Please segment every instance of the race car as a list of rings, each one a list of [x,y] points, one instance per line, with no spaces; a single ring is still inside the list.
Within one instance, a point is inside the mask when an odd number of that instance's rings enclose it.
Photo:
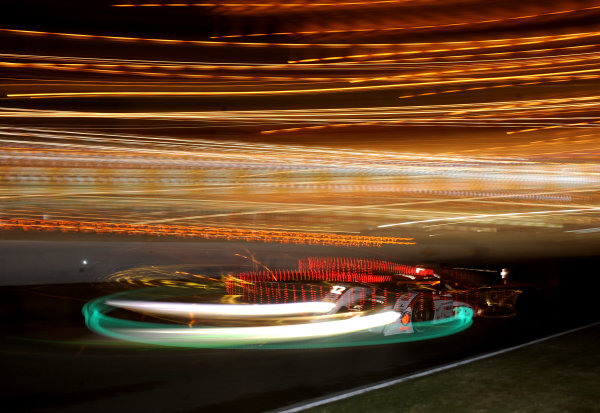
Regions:
[[[354,312],[387,311],[391,310],[401,314],[397,321],[384,327],[382,331],[385,336],[390,335],[419,332],[421,328],[419,323],[428,322],[435,324],[451,318],[455,315],[454,309],[456,305],[464,305],[464,303],[454,301],[450,296],[439,294],[435,291],[414,291],[401,293],[368,286],[359,286],[348,284],[335,284],[325,297],[325,301],[333,301],[336,305],[329,313]]]

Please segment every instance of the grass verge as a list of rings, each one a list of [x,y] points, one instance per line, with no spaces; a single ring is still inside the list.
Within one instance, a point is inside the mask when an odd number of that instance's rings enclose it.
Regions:
[[[600,325],[586,329],[474,363],[408,381],[400,384],[308,410],[313,413],[354,412],[398,412],[409,413],[432,412],[483,412],[487,413],[524,412],[600,412]]]

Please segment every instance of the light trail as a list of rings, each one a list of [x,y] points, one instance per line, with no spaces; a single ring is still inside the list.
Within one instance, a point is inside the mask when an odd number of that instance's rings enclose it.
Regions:
[[[596,44],[585,44],[583,45],[519,50],[498,52],[491,52],[471,54],[458,54],[423,57],[417,57],[413,56],[406,58],[356,61],[319,63],[296,65],[298,64],[290,64],[291,66],[302,67],[308,66],[317,67],[361,66],[366,65],[397,65],[401,64],[418,66],[424,64],[430,65],[435,64],[458,64],[501,61],[514,61],[544,58],[564,57],[583,54],[584,53],[571,53],[556,55],[544,56],[526,56],[534,54],[541,54],[560,51],[567,51],[598,48]],[[512,59],[508,56],[514,56]],[[500,57],[495,59],[493,57]]]
[[[406,5],[415,13],[389,12],[396,3],[334,2],[326,0],[309,10],[293,6],[299,2],[226,2],[235,18],[216,21],[213,33],[226,33],[227,39],[209,39],[208,30],[196,40],[146,34],[133,27],[97,28],[99,35],[4,27],[0,35],[9,40],[27,40],[0,50],[0,75],[3,81],[0,135],[0,221],[24,237],[39,231],[109,234],[187,237],[197,239],[256,241],[368,247],[381,245],[382,236],[400,233],[387,223],[415,224],[400,242],[415,243],[411,236],[447,235],[452,231],[482,232],[518,228],[534,237],[583,235],[576,230],[600,226],[596,211],[600,178],[597,128],[600,105],[596,84],[600,78],[598,31],[593,19],[598,3],[548,5],[537,2],[524,8],[498,7],[486,15],[475,8],[470,15],[446,13],[453,5],[415,1]],[[44,55],[38,44],[42,40],[63,56]],[[231,40],[243,26],[255,39]],[[225,14],[230,12],[214,3],[208,13]],[[286,18],[299,12],[306,18],[294,24]],[[335,149],[336,142],[362,149]],[[261,39],[259,34],[297,37]],[[344,20],[331,11],[344,6]],[[283,16],[278,22],[266,24],[274,16]],[[158,2],[140,8],[165,7]],[[114,97],[119,105],[105,105]]]
[[[434,29],[453,28],[477,25],[508,22],[535,19],[548,16],[555,16],[598,10],[600,6],[590,6],[581,8],[555,11],[542,13],[483,20],[460,22],[456,22],[444,24],[434,24],[411,26],[389,27],[363,27],[348,29],[336,29],[306,30],[283,32],[261,33],[254,33],[235,35],[214,36],[210,38],[231,38],[269,36],[313,35],[336,34],[346,34],[370,32],[380,32]]]
[[[356,77],[321,77],[311,76],[307,77],[299,76],[279,75],[264,76],[203,74],[154,72],[142,71],[130,71],[132,64],[125,67],[114,65],[116,67],[122,67],[121,70],[111,70],[99,67],[107,65],[90,63],[33,63],[11,62],[0,62],[0,66],[12,68],[28,68],[50,70],[84,72],[121,75],[130,75],[150,77],[184,78],[201,79],[213,79],[234,80],[238,81],[245,80],[249,80],[262,81],[266,80],[275,81],[307,81],[312,82],[351,81],[356,79]],[[173,70],[173,68],[167,67],[155,67],[156,68],[166,70]],[[199,70],[207,70],[207,68],[203,67]],[[234,68],[234,70],[239,70],[239,68]]]
[[[436,71],[429,71],[397,75],[370,77],[355,75],[350,77],[343,75],[332,77],[321,76],[283,75],[274,74],[269,76],[258,75],[238,75],[183,73],[172,72],[174,70],[208,70],[206,66],[190,65],[183,67],[165,67],[165,65],[117,64],[108,65],[121,68],[118,70],[108,70],[99,66],[108,66],[97,63],[58,63],[0,62],[0,66],[28,68],[50,70],[84,72],[134,76],[205,79],[261,81],[318,82],[346,82],[354,83],[401,79],[438,77],[446,75],[457,76],[461,74],[486,71],[503,71],[509,69],[525,70],[548,66],[552,66],[554,70],[561,68],[560,63],[566,63],[569,68],[573,63],[583,62],[587,65],[593,64],[594,60],[600,58],[598,52],[578,54],[540,58],[530,62],[531,58],[522,58],[522,63],[516,63],[513,59],[510,64],[502,60],[488,62],[495,64],[485,67],[479,65],[488,61],[474,61],[467,68]],[[169,70],[169,72],[154,72],[131,70],[132,66],[146,66],[150,69]],[[241,69],[235,68],[236,72]],[[341,68],[337,70],[346,70]]]
[[[503,71],[509,69],[525,70],[535,68],[552,65],[554,65],[553,70],[560,69],[566,67],[557,66],[554,61],[547,62],[538,60],[538,61],[519,63],[503,63],[503,65],[496,65],[485,67],[479,67],[459,69],[456,68],[448,70],[423,72],[416,74],[397,75],[350,80],[349,83],[369,82],[373,81],[392,80],[409,78],[414,77],[425,77],[451,74],[453,76],[457,76],[466,73],[479,72],[477,73],[496,70],[497,71]],[[563,61],[568,63],[581,62],[586,62],[586,65],[592,65],[595,58],[588,56],[587,57],[577,58],[568,58]]]
[[[400,317],[399,313],[392,311],[364,316],[357,316],[352,319],[291,325],[260,327],[199,328],[152,328],[115,330],[116,335],[125,335],[135,341],[157,341],[165,344],[186,343],[199,345],[214,344],[224,346],[298,340],[302,340],[334,336],[353,333],[387,325],[395,322]]]
[[[340,69],[356,71],[366,67],[370,71],[381,69],[395,69],[402,65],[407,65],[408,67],[437,64],[465,64],[499,62],[539,59],[565,59],[577,56],[594,56],[599,52],[581,52],[536,56],[528,56],[518,57],[522,55],[541,54],[550,52],[565,51],[569,52],[599,47],[594,44],[585,44],[583,45],[498,52],[428,57],[412,57],[406,60],[363,61],[359,65],[355,62],[340,62],[305,64],[301,65],[287,63],[283,64],[279,63],[221,63],[194,61],[182,61],[135,59],[97,58],[93,58],[78,56],[61,56],[0,53],[0,57],[19,60],[41,60],[64,63],[69,62],[74,65],[84,66],[97,65],[107,67],[119,67],[135,69],[150,69],[183,70],[187,69],[200,70],[229,70],[233,71],[248,70],[293,70],[314,69],[325,70]]]
[[[412,50],[363,54],[356,54],[340,56],[331,56],[320,58],[316,58],[293,60],[288,61],[288,63],[309,63],[326,62],[338,60],[365,60],[373,58],[377,58],[394,56],[411,55],[426,53],[441,53],[470,50],[481,50],[493,48],[499,48],[519,46],[533,45],[550,42],[557,42],[569,40],[593,38],[599,36],[600,32],[583,32],[561,35],[536,36],[530,37],[499,39],[460,41],[414,43],[398,44],[397,46],[409,47],[414,46],[434,46],[443,48]],[[461,45],[459,48],[452,45]]]
[[[286,9],[291,8],[333,7],[335,8],[353,6],[397,5],[398,4],[418,2],[420,0],[374,0],[327,2],[329,1],[319,1],[289,2],[271,2],[267,1],[257,2],[246,2],[242,1],[238,2],[220,2],[192,3],[126,3],[112,4],[111,7],[212,7],[239,8],[243,7],[260,8],[274,8],[274,7]]]
[[[498,88],[525,86],[537,85],[545,83],[555,83],[570,82],[576,80],[590,80],[599,79],[600,75],[587,75],[579,76],[570,76],[560,79],[552,79],[536,81],[532,82],[530,81],[517,83],[513,83],[494,85],[479,86],[467,88],[454,89],[441,91],[428,92],[399,96],[398,99],[405,99],[424,96],[429,96],[441,94],[475,91]]]
[[[327,109],[253,111],[165,112],[86,112],[35,110],[11,108],[0,108],[0,117],[20,118],[50,117],[69,118],[152,119],[186,121],[197,123],[225,125],[252,125],[260,127],[271,124],[301,124],[293,128],[286,128],[262,131],[263,134],[292,131],[354,126],[407,124],[427,126],[443,123],[448,125],[499,126],[561,125],[565,122],[579,119],[583,121],[586,117],[574,117],[575,110],[583,114],[587,111],[600,108],[600,98],[595,96],[572,98],[518,101],[506,101],[483,104],[444,105]],[[198,146],[196,141],[187,141],[188,148]],[[137,136],[137,142],[148,139]],[[584,126],[576,122],[573,126]],[[104,142],[109,137],[105,134]],[[588,118],[593,122],[593,117]]]
[[[533,128],[516,131],[507,132],[507,134],[521,133],[537,131],[544,130],[559,128],[567,128],[581,126],[586,127],[594,127],[598,126],[597,123],[600,123],[600,121],[590,121],[588,122],[582,122],[563,124]]]
[[[268,46],[289,48],[308,47],[339,48],[347,48],[357,46],[369,48],[377,48],[388,47],[398,45],[395,43],[364,43],[360,44],[346,43],[304,43],[282,42],[246,42],[232,41],[200,40],[167,39],[120,36],[98,35],[74,33],[55,32],[0,28],[0,32],[10,33],[17,35],[46,36],[54,36],[75,39],[97,39],[115,42],[145,42],[159,44],[181,44],[203,46],[220,46],[261,47]],[[586,33],[580,35],[586,37]]]
[[[151,288],[127,291],[96,299],[87,303],[82,310],[88,327],[94,332],[116,339],[162,345],[190,347],[233,347],[258,345],[263,349],[307,347],[355,346],[373,344],[385,344],[428,339],[456,333],[470,327],[474,311],[491,303],[512,307],[520,291],[506,291],[501,300],[490,294],[481,294],[454,290],[443,303],[452,307],[430,320],[413,319],[412,312],[419,298],[428,295],[435,299],[431,291],[418,289],[439,284],[439,277],[433,269],[380,260],[332,257],[311,257],[298,260],[298,270],[268,268],[216,278],[188,272],[186,267],[144,267],[125,270],[111,276],[111,280],[136,286],[145,285]],[[377,288],[381,284],[388,285],[392,278],[417,289],[407,293],[402,289]],[[329,282],[347,278],[350,283],[362,283],[345,292]],[[113,311],[124,309],[133,312],[126,317]],[[343,310],[352,303],[360,308],[355,311]],[[207,299],[217,301],[222,304],[206,304]],[[185,296],[184,302],[173,300]]]
[[[116,97],[173,96],[248,96],[291,95],[345,92],[368,91],[392,89],[407,87],[440,85],[455,84],[462,84],[482,82],[504,81],[518,79],[526,79],[533,80],[553,78],[568,75],[599,72],[600,68],[591,69],[523,75],[512,75],[481,78],[415,82],[409,83],[398,83],[378,85],[299,89],[259,90],[225,91],[140,91],[136,92],[128,91],[121,92],[117,91],[107,92],[92,91],[82,92],[58,92],[36,93],[10,93],[5,96],[9,98],[35,98],[39,99],[48,98],[87,97],[110,96]]]
[[[243,317],[255,317],[266,316],[273,317],[312,313],[327,313],[335,307],[335,303],[325,302],[307,302],[280,304],[264,304],[260,305],[252,304],[243,305],[223,304],[183,303],[149,301],[127,300],[120,300],[115,299],[105,301],[110,306],[151,314],[174,315],[182,315],[186,317],[192,315],[195,317],[224,317],[228,316]]]
[[[58,221],[46,220],[10,219],[0,221],[0,230],[25,230],[94,233],[100,234],[105,233],[111,234],[132,235],[163,236],[206,239],[218,239],[301,244],[351,246],[369,246],[376,247],[384,245],[416,245],[412,238],[384,237],[340,234],[334,233],[299,232],[283,231],[266,231],[247,229],[208,227],[204,226],[160,225],[141,225],[122,223],[100,222]]]
[[[54,36],[79,39],[98,39],[117,42],[128,41],[134,42],[141,41],[162,44],[188,44],[204,46],[225,46],[258,47],[267,46],[296,48],[297,47],[347,48],[355,47],[374,48],[382,48],[394,46],[412,47],[417,46],[438,46],[443,47],[449,45],[481,45],[459,48],[453,48],[442,50],[436,49],[427,51],[433,52],[480,49],[536,44],[569,40],[581,40],[600,36],[600,31],[579,32],[557,35],[549,35],[512,38],[434,42],[388,43],[314,43],[268,42],[209,41],[199,40],[163,39],[120,36],[99,35],[42,31],[0,28],[0,32],[22,35],[45,36]],[[326,60],[333,60],[354,58],[358,57],[421,53],[422,51],[395,52],[364,55],[332,56],[320,59],[304,59],[292,62],[297,63]]]
[[[516,216],[546,215],[553,214],[577,213],[588,212],[594,212],[600,210],[600,207],[590,207],[586,208],[570,209],[557,210],[535,211],[508,213],[484,214],[480,214],[464,216],[439,218],[405,222],[380,225],[377,227],[382,228],[397,226],[409,225],[445,221],[454,221],[459,220],[463,221],[474,220],[482,218],[498,218]]]

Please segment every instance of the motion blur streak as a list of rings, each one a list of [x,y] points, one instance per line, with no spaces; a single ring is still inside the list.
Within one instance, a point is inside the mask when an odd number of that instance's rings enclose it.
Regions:
[[[141,411],[273,411],[333,389],[356,387],[481,352],[487,352],[593,321],[598,316],[597,303],[600,232],[600,0],[84,0],[80,1],[0,0],[0,288],[0,321],[7,340],[1,340],[4,403],[26,411],[122,411],[127,404]],[[584,396],[554,403],[582,411],[595,410]],[[528,406],[504,410],[541,410],[535,393]],[[568,367],[585,367],[583,352]],[[464,407],[463,388],[451,392]],[[589,389],[572,381],[571,386],[583,394]]]
[[[598,211],[600,98],[599,2],[595,1],[518,2],[510,0],[489,6],[475,0],[460,1],[470,12],[457,14],[455,1],[321,1],[292,2],[268,1],[180,2],[114,2],[103,6],[129,27],[14,25],[1,28],[0,73],[3,79],[0,95],[0,191],[2,232],[24,236],[34,231],[164,236],[209,239],[353,246],[411,245],[451,234],[509,232],[560,240],[592,237],[600,223]],[[142,30],[136,21],[163,17],[167,13],[196,22],[193,30]]]
[[[170,39],[146,38],[136,37],[116,36],[53,32],[0,28],[0,32],[4,32],[21,35],[45,36],[49,35],[69,38],[84,39],[100,39],[113,42],[128,41],[135,42],[140,41],[163,44],[188,44],[202,46],[231,46],[254,47],[258,46],[297,47],[312,47],[337,48],[352,47],[357,45],[350,43],[292,43],[270,42],[247,42],[225,41],[213,41]],[[396,43],[376,44],[371,44],[365,43],[357,46],[371,47],[378,48],[392,46]],[[574,36],[595,36],[599,34],[583,33]]]
[[[300,259],[298,270],[294,270],[299,276],[287,281],[246,281],[231,275],[219,279],[194,275],[174,268],[151,267],[162,282],[162,286],[130,290],[95,299],[85,304],[83,311],[88,327],[95,332],[115,339],[156,345],[201,348],[312,348],[385,344],[430,339],[456,333],[470,327],[476,308],[480,315],[498,308],[511,309],[520,291],[506,289],[462,291],[455,290],[441,297],[427,289],[440,282],[434,270],[377,260],[362,260],[336,257]],[[353,288],[330,284],[338,271],[359,276],[365,281]],[[134,268],[116,276],[122,281],[132,281],[140,276],[149,287],[148,268]],[[431,319],[421,313],[423,305],[436,306],[436,316]],[[305,282],[310,272],[322,273],[324,277],[319,281]],[[371,274],[379,274],[394,278],[394,282],[375,281]],[[273,269],[274,273],[289,273],[284,269]],[[407,283],[416,290],[406,292]],[[250,277],[263,276],[261,270]],[[193,276],[195,283],[186,282]],[[404,271],[415,273],[407,277]],[[206,304],[217,301],[222,304]]]
[[[308,129],[318,129],[328,127],[407,124],[418,126],[430,126],[442,123],[446,126],[458,126],[467,125],[477,127],[535,125],[537,129],[527,129],[527,131],[540,130],[546,124],[546,128],[588,126],[593,127],[594,121],[558,124],[576,118],[596,119],[588,112],[600,109],[600,96],[582,96],[581,97],[495,102],[487,104],[464,104],[392,107],[351,108],[329,109],[228,111],[194,112],[88,112],[0,108],[0,117],[19,118],[97,118],[142,119],[168,121],[185,121],[200,126],[255,126],[260,127],[275,124],[311,125],[282,129],[261,130],[263,134],[282,132],[297,132]],[[7,135],[16,133],[5,129],[0,134]],[[508,135],[523,131],[509,131]]]
[[[308,339],[312,338],[345,334],[382,326],[393,323],[399,318],[399,313],[392,311],[389,311],[377,314],[362,316],[358,315],[350,319],[315,323],[300,324],[285,326],[255,327],[212,328],[192,329],[174,329],[170,328],[162,329],[131,329],[126,332],[133,337],[143,339],[158,339],[167,343],[172,340],[189,340],[193,342],[201,340],[231,344],[258,343],[268,341]]]
[[[147,326],[143,328],[116,328],[112,330],[104,329],[97,313],[92,313],[88,320],[88,326],[94,331],[118,338],[124,338],[130,341],[178,346],[205,347],[225,347],[251,344],[284,342],[295,340],[303,340],[347,334],[394,323],[399,317],[399,313],[392,311],[364,316],[357,316],[351,319],[292,325],[260,327],[198,328],[188,328]]]
[[[322,1],[284,2],[274,2],[264,1],[256,2],[248,1],[226,2],[184,3],[140,3],[136,4],[132,3],[112,4],[113,7],[202,7],[229,7],[233,8],[246,7],[270,8],[277,7],[285,8],[296,7],[308,8],[306,7],[332,7],[363,6],[397,4],[414,0],[359,0],[355,1],[338,1],[334,2]]]
[[[287,95],[344,92],[371,91],[403,88],[413,86],[430,86],[450,84],[462,84],[488,82],[506,81],[519,79],[536,80],[562,81],[561,77],[570,76],[600,72],[600,67],[591,69],[563,71],[537,74],[495,76],[480,78],[464,78],[445,80],[418,81],[411,83],[392,83],[380,85],[352,86],[312,88],[302,88],[267,90],[233,90],[211,91],[207,90],[199,91],[102,91],[68,92],[22,93],[10,93],[5,96],[9,98],[65,98],[114,96],[119,97],[188,96],[254,96]]]
[[[15,126],[0,128],[3,216],[0,227],[7,231],[39,231],[161,236],[332,245],[411,245],[417,242],[411,234],[372,234],[371,228],[385,228],[391,222],[419,223],[432,230],[456,228],[449,224],[459,223],[464,230],[493,231],[499,225],[555,229],[577,225],[596,225],[595,188],[600,181],[598,165],[585,160],[594,155],[599,136],[589,133],[490,144],[476,154],[440,152],[436,154],[257,143]],[[394,117],[407,124],[428,126],[436,124],[482,126],[543,126],[567,123],[555,132],[572,129],[568,122],[577,112],[582,119],[598,108],[598,96],[587,96],[495,102],[486,104],[427,105],[398,108],[393,107],[178,113],[164,113],[158,119],[178,118],[200,123],[223,125],[250,122],[257,128],[268,122],[299,123],[376,120]],[[109,113],[23,110],[18,112],[25,116],[110,117]],[[151,113],[122,113],[112,117],[147,117]],[[564,157],[567,150],[583,158],[577,164]]]
[[[215,304],[182,303],[115,300],[107,300],[106,303],[112,306],[151,314],[182,315],[186,317],[193,315],[194,317],[221,316],[256,317],[257,316],[279,316],[296,314],[315,313],[326,313],[332,310],[335,304],[327,302],[308,302],[300,303],[249,305]]]
[[[457,333],[469,327],[472,323],[473,311],[468,307],[457,307],[456,315],[439,322],[431,329],[419,335],[398,335],[359,341],[349,335],[353,333],[359,333],[380,327],[390,325],[398,320],[400,316],[399,312],[389,311],[368,315],[356,315],[350,319],[290,325],[261,327],[197,328],[171,326],[164,324],[137,322],[114,318],[107,315],[111,308],[98,301],[87,303],[83,310],[88,327],[93,331],[106,336],[121,340],[138,342],[155,345],[200,348],[228,348],[235,347],[264,349],[337,347],[402,342],[429,339]],[[318,341],[314,339],[336,337],[335,341]],[[421,322],[422,329],[431,326],[434,322]]]
[[[415,245],[411,238],[379,237],[318,233],[309,233],[277,231],[266,231],[235,228],[222,228],[195,226],[140,225],[100,222],[61,221],[16,219],[0,221],[0,230],[48,231],[136,235],[190,237],[195,238],[237,240],[267,242],[311,244],[349,246],[380,246],[385,244],[396,245]]]
[[[293,32],[259,33],[254,33],[242,35],[229,35],[219,36],[221,38],[267,36],[278,35],[276,36],[287,35],[310,35],[321,34],[342,33],[363,32],[367,31],[371,32],[380,31],[396,31],[426,29],[434,29],[484,24],[506,22],[528,19],[533,19],[545,16],[551,16],[574,13],[585,11],[591,11],[600,9],[600,5],[582,8],[565,10],[528,15],[517,16],[495,19],[491,19],[463,22],[458,22],[445,24],[441,24],[400,27],[365,27],[349,29],[329,30],[305,30]],[[173,4],[164,4],[161,6],[173,6]],[[345,3],[339,3],[341,7]],[[247,6],[253,6],[251,3]],[[268,5],[261,5],[264,7]],[[260,5],[254,5],[255,7]],[[213,38],[219,38],[216,36]]]
[[[579,213],[592,212],[600,210],[600,207],[596,207],[592,208],[573,209],[563,210],[535,211],[519,213],[484,214],[467,216],[442,218],[418,221],[407,222],[381,225],[378,227],[382,228],[394,226],[417,224],[420,223],[446,221],[459,220],[463,221],[476,220],[480,218],[497,218],[514,216],[525,215],[537,215],[575,213]]]

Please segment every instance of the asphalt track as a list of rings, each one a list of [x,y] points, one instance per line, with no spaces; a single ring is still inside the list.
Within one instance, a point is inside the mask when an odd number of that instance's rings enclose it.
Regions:
[[[591,259],[555,260],[542,266],[537,262],[519,262],[515,272],[536,280],[533,268],[543,269],[537,278],[539,282],[525,292],[517,303],[519,316],[506,319],[477,318],[471,328],[456,335],[427,341],[355,348],[276,350],[244,350],[176,349],[135,345],[107,340],[88,331],[81,315],[81,306],[90,299],[122,289],[123,285],[107,282],[106,275],[124,266],[189,262],[203,263],[209,272],[249,266],[247,259],[234,255],[248,253],[265,257],[275,247],[225,243],[181,244],[92,243],[80,242],[59,243],[19,241],[4,244],[1,256],[3,285],[0,289],[0,313],[3,330],[0,351],[2,369],[1,390],[4,406],[13,406],[12,411],[77,412],[124,411],[189,412],[200,411],[223,412],[234,411],[257,412],[277,409],[307,400],[393,378],[512,346],[598,320],[598,312],[594,305],[598,282],[593,276],[596,262]],[[270,265],[291,265],[299,256],[349,254],[354,252],[301,246],[288,247],[272,253]],[[82,269],[81,259],[89,259],[89,266]]]

